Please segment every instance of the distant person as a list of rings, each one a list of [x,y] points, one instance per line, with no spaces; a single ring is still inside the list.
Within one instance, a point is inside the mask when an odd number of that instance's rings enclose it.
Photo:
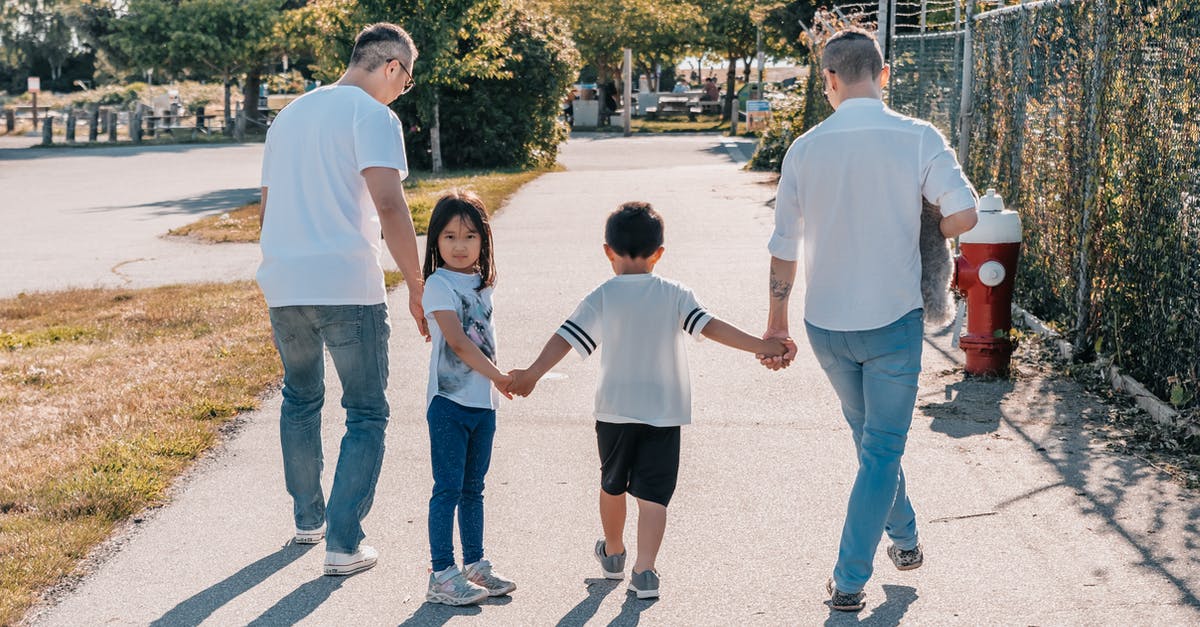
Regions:
[[[379,23],[364,28],[356,38],[348,68],[337,83],[308,92],[280,112],[267,133],[262,170],[261,248],[263,259],[256,276],[267,303],[275,342],[284,370],[280,429],[285,485],[293,500],[296,544],[315,544],[326,538],[325,575],[349,575],[375,566],[378,552],[364,543],[361,522],[370,511],[384,452],[384,436],[390,413],[387,397],[389,320],[381,261],[381,230],[394,260],[408,280],[408,305],[422,335],[428,335],[421,303],[423,293],[416,237],[402,182],[408,173],[401,122],[387,105],[413,87],[412,67],[418,53],[409,35],[395,24]],[[347,422],[327,507],[322,487],[321,413],[325,398],[325,352],[327,347],[341,384]]]
[[[689,85],[682,79],[677,81],[671,93],[682,94],[688,92]]]
[[[719,98],[719,88],[713,77],[708,77],[705,81],[703,88],[704,93],[701,99],[705,101],[717,101]]]
[[[515,370],[510,392],[526,397],[548,371],[574,349],[583,359],[597,352],[602,344],[599,386],[595,396],[595,424],[600,460],[600,516],[604,537],[595,543],[594,554],[606,579],[623,579],[627,552],[623,537],[626,514],[626,492],[635,498],[638,506],[637,559],[632,566],[629,587],[640,598],[658,598],[660,581],[655,565],[666,524],[667,507],[676,486],[680,457],[680,426],[691,422],[691,393],[684,337],[706,337],[725,345],[762,356],[781,356],[796,349],[789,338],[758,339],[710,315],[687,287],[652,273],[664,252],[663,220],[647,202],[628,202],[607,217],[603,248],[616,275],[590,293],[545,345],[535,362],[527,370]]]
[[[513,377],[497,369],[492,293],[496,277],[491,230],[485,205],[477,195],[467,192],[451,192],[438,199],[430,218],[423,272],[425,283],[423,304],[432,338],[427,394],[427,414],[434,485],[427,515],[432,567],[426,601],[456,606],[476,603],[488,597],[506,595],[516,589],[515,583],[496,572],[484,557],[483,534],[484,519],[483,500],[484,479],[490,465],[500,393],[506,394]],[[453,533],[456,511],[462,551],[462,569],[454,561]]]
[[[817,359],[838,396],[856,448],[858,464],[848,502],[837,560],[827,587],[833,610],[861,611],[878,544],[885,532],[892,542],[886,553],[898,570],[911,570],[923,564],[923,551],[901,464],[917,393],[923,341],[923,319],[919,241],[923,198],[941,209],[940,231],[948,239],[972,229],[976,222],[976,194],[942,134],[932,124],[893,112],[881,100],[890,72],[873,35],[856,27],[834,34],[823,50],[821,61],[826,94],[835,113],[796,140],[784,156],[776,201],[776,227],[770,242],[769,314],[766,337],[789,336],[788,307],[801,250],[804,256],[805,285],[804,326]],[[786,363],[795,354],[763,362],[774,369]]]

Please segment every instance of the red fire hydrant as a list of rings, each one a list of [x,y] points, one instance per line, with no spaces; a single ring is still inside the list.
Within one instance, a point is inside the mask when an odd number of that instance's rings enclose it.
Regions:
[[[960,253],[955,262],[954,287],[966,302],[967,332],[958,342],[966,355],[965,371],[970,375],[1007,375],[1013,348],[1008,332],[1012,325],[1011,312],[1012,296],[1022,238],[1022,228],[1019,216],[1015,211],[1005,210],[1002,198],[997,195],[995,189],[988,189],[986,195],[980,198],[978,208],[978,225],[960,236]]]

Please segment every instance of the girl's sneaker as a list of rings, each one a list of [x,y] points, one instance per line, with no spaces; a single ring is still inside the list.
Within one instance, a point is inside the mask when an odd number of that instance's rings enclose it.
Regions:
[[[457,606],[474,604],[488,597],[489,593],[487,589],[469,581],[457,567],[453,567],[440,578],[434,573],[430,572],[429,585],[426,597],[428,602]]]
[[[481,560],[465,568],[463,575],[471,582],[486,589],[491,597],[507,595],[516,589],[516,583],[493,571],[491,563],[487,560]]]

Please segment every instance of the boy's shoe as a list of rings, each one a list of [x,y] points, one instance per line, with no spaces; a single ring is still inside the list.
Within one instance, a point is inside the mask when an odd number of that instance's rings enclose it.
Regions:
[[[616,555],[606,555],[606,541],[601,539],[596,542],[594,552],[594,556],[600,564],[604,575],[608,579],[619,580],[624,578],[623,572],[626,556],[626,551]]]
[[[923,563],[923,554],[922,547],[919,543],[914,549],[908,550],[899,549],[894,543],[887,548],[887,554],[898,570],[904,571],[919,568]]]
[[[653,570],[647,570],[640,573],[631,572],[631,577],[628,586],[628,590],[635,592],[639,599],[659,598],[659,591],[660,579],[658,573]]]
[[[323,523],[319,528],[311,530],[303,530],[296,527],[294,538],[294,544],[310,545],[319,543],[325,536],[325,526]]]
[[[342,576],[354,574],[371,568],[377,564],[378,552],[373,548],[366,545],[360,545],[357,551],[351,554],[327,551],[324,566],[324,574],[331,576]]]
[[[489,593],[487,589],[468,580],[457,567],[442,580],[434,573],[430,572],[429,585],[425,600],[429,602],[457,606],[475,604],[488,597]]]
[[[480,561],[468,566],[463,573],[467,580],[486,589],[489,596],[500,596],[510,593],[516,589],[516,583],[493,571],[491,563],[487,560]]]
[[[845,611],[861,611],[865,606],[865,592],[850,593],[846,593],[836,589],[833,579],[831,578],[827,581],[826,590],[830,596],[831,602],[831,606],[834,610]]]

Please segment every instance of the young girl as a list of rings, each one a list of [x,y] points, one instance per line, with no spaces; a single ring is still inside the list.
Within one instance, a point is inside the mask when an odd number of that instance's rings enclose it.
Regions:
[[[496,275],[492,251],[492,238],[487,213],[481,199],[473,193],[453,191],[438,200],[430,220],[424,269],[425,284],[423,302],[432,341],[427,409],[434,483],[428,518],[432,565],[426,601],[454,605],[474,604],[487,597],[503,595],[515,590],[516,584],[493,571],[483,552],[483,500],[484,478],[489,466],[500,393],[506,394],[512,378],[495,366],[495,335],[492,320],[492,293]],[[464,566],[461,571],[455,564],[453,550],[453,523],[457,507]]]

